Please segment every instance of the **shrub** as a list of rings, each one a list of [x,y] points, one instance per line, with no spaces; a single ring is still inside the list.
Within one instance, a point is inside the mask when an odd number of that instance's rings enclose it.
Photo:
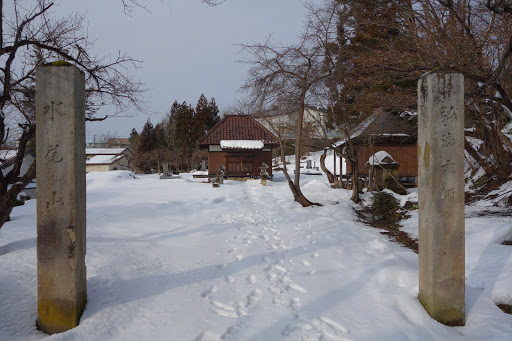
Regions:
[[[26,204],[25,203],[25,201],[27,201],[31,199],[31,197],[30,196],[20,195],[16,200],[14,207],[19,206]]]
[[[398,200],[390,194],[383,192],[375,193],[371,199],[371,206],[370,208],[375,222],[392,223],[396,223],[405,217],[405,212],[401,208]]]

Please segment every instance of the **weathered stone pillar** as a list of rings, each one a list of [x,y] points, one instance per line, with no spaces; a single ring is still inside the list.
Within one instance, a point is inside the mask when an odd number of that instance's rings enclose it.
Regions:
[[[422,77],[418,86],[418,105],[419,115],[418,119],[419,197],[419,299],[430,315],[439,322],[448,325],[465,325],[465,227],[464,204],[464,82],[462,74],[432,73]]]
[[[85,264],[86,242],[85,147],[85,87],[84,74],[76,67],[68,64],[60,66],[49,65],[36,68],[36,115],[37,127],[36,131],[37,151],[37,234],[38,314],[37,325],[39,329],[48,334],[63,332],[77,326],[86,303],[86,268]]]

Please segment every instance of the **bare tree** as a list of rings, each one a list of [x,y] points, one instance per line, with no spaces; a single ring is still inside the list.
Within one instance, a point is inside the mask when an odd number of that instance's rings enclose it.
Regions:
[[[35,117],[35,67],[57,60],[68,61],[80,68],[86,74],[86,95],[88,103],[100,103],[112,104],[120,113],[130,107],[144,111],[142,95],[145,90],[143,84],[133,80],[128,73],[128,67],[138,65],[138,61],[120,52],[116,54],[98,58],[89,54],[92,46],[87,36],[83,14],[71,14],[63,18],[54,18],[49,10],[55,6],[53,2],[46,0],[36,0],[28,7],[15,1],[12,5],[4,8],[4,2],[0,0],[0,79],[1,83],[0,96],[0,148],[13,135],[20,135],[17,139],[18,147],[12,170],[6,174],[0,173],[0,228],[8,219],[17,195],[35,177],[35,162],[29,169],[27,173],[20,177],[21,167],[28,143],[34,138],[36,126]],[[93,109],[87,116],[87,120],[102,120],[107,117],[96,117]],[[15,133],[16,122],[19,128]]]
[[[317,7],[309,5],[308,21],[298,43],[289,46],[279,45],[273,45],[270,36],[263,44],[241,44],[242,50],[250,55],[250,59],[243,61],[251,65],[246,83],[242,88],[250,95],[253,105],[261,111],[267,110],[273,105],[278,104],[283,107],[298,109],[298,115],[295,146],[295,174],[293,182],[285,167],[284,172],[295,200],[305,207],[318,204],[309,201],[302,193],[300,187],[300,160],[303,149],[303,130],[305,106],[309,100],[316,98],[319,88],[323,87],[326,79],[331,75],[333,68],[333,60],[328,47],[336,37],[336,6]]]
[[[134,9],[137,8],[141,8],[147,11],[149,11],[147,6],[144,0],[121,0],[123,5],[125,15],[130,15],[132,14]],[[201,0],[201,2],[206,4],[210,6],[215,6],[219,5],[224,2],[226,1],[224,0]]]

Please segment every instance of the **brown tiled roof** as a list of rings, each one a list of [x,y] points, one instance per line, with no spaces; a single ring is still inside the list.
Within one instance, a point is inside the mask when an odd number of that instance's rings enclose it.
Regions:
[[[412,136],[416,138],[417,134],[417,126],[414,120],[407,118],[398,117],[392,113],[388,112],[379,112],[375,114],[376,117],[373,123],[369,125],[365,132],[368,135],[400,134],[406,134]]]
[[[352,130],[351,138],[354,145],[367,145],[370,136],[373,144],[377,144],[381,143],[388,144],[414,144],[417,140],[417,117],[400,117],[392,113],[381,110],[378,110]],[[339,146],[346,144],[345,136],[341,134]]]
[[[276,136],[252,117],[248,115],[225,115],[206,135],[199,140],[199,146],[216,145],[220,145],[220,140],[257,140],[262,141],[266,145],[278,145],[278,140]]]

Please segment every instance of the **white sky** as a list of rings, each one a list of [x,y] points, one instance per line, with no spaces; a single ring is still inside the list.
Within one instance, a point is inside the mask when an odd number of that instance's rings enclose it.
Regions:
[[[131,17],[124,15],[121,0],[61,0],[57,13],[68,13],[72,11],[87,11],[90,38],[96,41],[97,54],[115,54],[120,50],[135,58],[143,61],[141,70],[132,72],[134,76],[147,84],[146,100],[154,113],[149,116],[153,124],[159,122],[175,100],[195,104],[202,92],[209,98],[214,97],[221,110],[235,103],[237,98],[243,98],[238,90],[246,78],[248,66],[235,62],[242,59],[237,43],[262,42],[270,32],[275,40],[285,43],[295,43],[303,24],[306,12],[301,0],[228,0],[218,7],[210,7],[197,0],[148,0],[150,13],[136,8]],[[133,127],[140,133],[148,116],[132,111],[126,114],[133,117],[112,119],[99,123],[87,123],[87,140],[92,141],[93,137],[109,132],[120,137],[127,137]],[[99,113],[108,114],[108,107],[105,111]]]

